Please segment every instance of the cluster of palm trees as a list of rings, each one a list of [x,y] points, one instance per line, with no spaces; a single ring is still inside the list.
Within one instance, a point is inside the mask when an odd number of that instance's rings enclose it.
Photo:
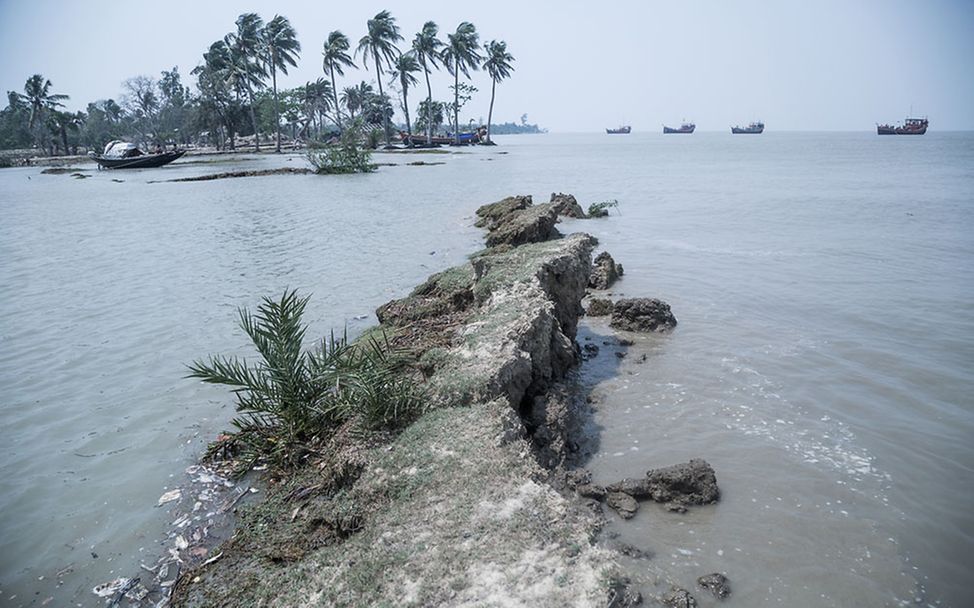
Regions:
[[[408,134],[413,135],[408,99],[409,90],[418,85],[417,73],[424,72],[427,91],[423,120],[428,143],[432,141],[434,105],[429,73],[443,66],[454,77],[453,128],[459,143],[459,113],[462,106],[460,76],[470,79],[470,72],[483,67],[492,79],[488,134],[497,83],[511,76],[513,59],[504,41],[491,41],[484,48],[486,55],[480,55],[479,35],[473,23],[463,22],[444,42],[438,38],[439,28],[434,21],[427,21],[404,52],[397,44],[404,41],[400,28],[389,11],[383,10],[367,21],[367,30],[353,50],[349,38],[339,30],[332,31],[323,43],[322,68],[327,78],[308,83],[296,90],[303,113],[303,129],[319,127],[327,120],[341,131],[357,114],[368,122],[381,125],[386,143],[391,143],[393,109],[384,87],[387,75],[401,92],[401,104]],[[281,144],[280,101],[277,88],[277,71],[286,74],[289,66],[295,67],[301,48],[294,29],[285,17],[279,15],[266,24],[256,13],[245,13],[236,20],[237,29],[211,45],[203,57],[203,62],[196,70],[201,97],[232,133],[229,106],[244,97],[249,103],[250,122],[259,143],[259,125],[256,114],[255,96],[271,79],[278,150]],[[358,67],[355,60],[360,60],[362,69],[374,70],[378,94],[365,82],[344,88],[340,95],[337,78]]]
[[[235,29],[210,45],[192,74],[196,77],[196,94],[181,84],[177,68],[164,72],[158,81],[144,75],[125,80],[122,104],[111,99],[88,103],[87,112],[64,112],[66,95],[53,93],[51,82],[37,73],[27,80],[23,93],[8,92],[8,107],[0,112],[0,147],[20,147],[30,142],[44,148],[69,150],[69,137],[77,145],[96,147],[112,139],[136,135],[144,142],[158,144],[169,141],[190,142],[203,136],[222,148],[225,141],[233,148],[236,134],[252,132],[255,148],[260,149],[261,133],[275,131],[276,151],[282,150],[282,124],[290,125],[293,137],[314,137],[360,125],[380,131],[387,144],[391,142],[394,107],[388,89],[396,91],[411,143],[414,121],[429,143],[448,110],[453,133],[459,143],[460,111],[475,89],[467,82],[474,70],[484,69],[492,80],[487,140],[498,82],[511,77],[514,60],[503,41],[491,41],[482,46],[474,24],[463,22],[442,40],[436,23],[428,20],[408,43],[394,17],[385,9],[367,21],[365,33],[354,46],[340,30],[329,33],[321,48],[323,77],[293,89],[279,90],[278,77],[297,65],[302,48],[294,28],[285,16],[276,15],[267,23],[257,13],[245,13],[236,18]],[[452,104],[434,100],[431,73],[444,68],[452,77]],[[374,81],[340,87],[338,80],[357,68],[374,74]],[[427,94],[413,115],[409,104],[410,94],[420,83],[421,73]]]

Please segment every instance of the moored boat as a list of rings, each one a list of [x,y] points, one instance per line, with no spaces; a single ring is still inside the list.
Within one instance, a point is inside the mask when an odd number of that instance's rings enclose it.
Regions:
[[[631,131],[631,126],[625,125],[627,126],[621,126],[614,129],[606,128],[606,134],[629,134]]]
[[[747,127],[735,126],[731,128],[732,134],[761,134],[764,129],[764,123],[760,121],[750,123]]]
[[[666,134],[680,134],[678,133],[690,134],[694,132],[695,128],[695,124],[691,122],[692,123],[684,123],[678,128],[673,128],[663,125],[663,133]]]
[[[905,118],[904,125],[896,126],[887,124],[881,125],[877,125],[877,133],[880,135],[922,135],[926,133],[929,122],[927,118],[909,118]]]
[[[117,141],[113,141],[108,143],[101,155],[89,151],[89,157],[96,161],[101,168],[115,169],[157,168],[171,163],[185,154],[185,150],[162,151],[154,153],[145,153],[132,143]]]

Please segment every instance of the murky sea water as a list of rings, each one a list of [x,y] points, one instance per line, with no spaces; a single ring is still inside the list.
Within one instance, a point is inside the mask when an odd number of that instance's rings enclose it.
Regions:
[[[613,530],[655,556],[632,564],[650,583],[692,585],[696,577],[718,569],[729,574],[735,591],[726,605],[965,605],[974,549],[974,402],[974,135],[932,133],[920,138],[882,138],[869,134],[766,134],[750,139],[715,133],[674,136],[547,135],[501,138],[499,148],[425,157],[446,165],[382,167],[375,176],[280,176],[193,183],[145,183],[150,180],[266,166],[302,166],[301,158],[271,157],[125,173],[93,172],[89,179],[41,175],[38,169],[0,170],[0,405],[0,597],[5,605],[98,605],[91,587],[153,562],[170,519],[158,496],[183,483],[183,471],[233,414],[225,391],[186,380],[184,364],[207,353],[247,353],[245,338],[235,326],[235,309],[291,287],[314,294],[307,311],[313,337],[347,325],[352,333],[373,322],[372,309],[482,246],[471,217],[476,206],[512,193],[573,192],[584,203],[618,198],[620,214],[601,221],[565,222],[563,230],[589,230],[627,269],[613,294],[660,297],[670,303],[681,325],[670,335],[639,337],[622,360],[614,356],[609,327],[591,319],[581,333],[603,346],[601,355],[581,368],[597,401],[598,451],[588,465],[602,483],[699,456],[714,464],[723,494],[721,503],[679,516],[645,504],[634,520],[613,524]],[[380,161],[406,163],[402,155],[385,155]],[[715,602],[696,592],[704,607]]]

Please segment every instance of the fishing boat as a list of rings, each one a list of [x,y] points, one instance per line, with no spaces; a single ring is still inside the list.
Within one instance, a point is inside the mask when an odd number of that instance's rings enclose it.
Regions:
[[[486,136],[486,128],[482,127],[473,132],[459,134],[460,145],[469,145],[482,143]],[[410,145],[414,147],[422,147],[427,145],[427,138],[425,134],[408,134],[404,132],[400,132],[400,137],[403,144]],[[456,145],[456,138],[448,132],[446,136],[433,136],[431,139],[431,145]]]
[[[877,133],[880,135],[921,135],[925,134],[928,126],[928,118],[906,118],[903,125],[895,126],[887,124],[881,125],[877,125]]]
[[[185,154],[185,150],[178,150],[150,153],[144,153],[133,143],[117,141],[108,142],[101,156],[91,151],[88,155],[103,168],[110,169],[156,168],[171,163]]]
[[[758,121],[750,123],[747,127],[734,126],[731,130],[733,134],[761,134],[763,131],[765,126],[763,122]]]
[[[681,134],[679,133],[691,134],[695,131],[695,124],[691,122],[689,123],[684,122],[679,128],[673,128],[663,125],[663,133],[666,134]]]
[[[629,134],[631,131],[631,126],[625,125],[627,126],[621,126],[614,129],[606,128],[606,134]]]

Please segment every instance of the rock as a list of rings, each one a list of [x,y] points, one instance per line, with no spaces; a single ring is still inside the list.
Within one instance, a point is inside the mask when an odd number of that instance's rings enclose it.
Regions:
[[[555,228],[557,217],[557,209],[555,205],[548,203],[540,205],[528,207],[520,211],[504,216],[488,233],[485,240],[488,247],[494,247],[500,245],[510,245],[514,246],[545,241],[561,235]]]
[[[730,595],[731,591],[728,579],[722,573],[714,573],[702,576],[697,579],[697,584],[708,590],[717,598],[721,600],[725,599]]]
[[[644,478],[640,479],[634,479],[626,478],[621,481],[606,486],[607,492],[621,492],[638,499],[651,497],[652,491],[648,479]]]
[[[612,581],[609,590],[608,600],[606,604],[606,608],[632,608],[642,604],[642,597],[640,593],[632,587],[631,580],[624,578]]]
[[[603,499],[606,495],[606,489],[603,487],[596,484],[587,483],[585,484],[581,484],[575,487],[576,492],[581,496],[586,498]]]
[[[688,462],[648,471],[646,479],[648,485],[650,496],[653,500],[663,503],[673,503],[677,505],[700,505],[713,503],[719,501],[719,490],[713,468],[705,461],[701,459],[692,459]]]
[[[631,496],[623,492],[608,492],[606,496],[606,504],[613,509],[624,519],[631,519],[635,514],[638,509],[638,502]]]
[[[586,313],[589,316],[606,316],[611,314],[613,309],[613,304],[611,300],[604,298],[593,298],[589,301]]]
[[[622,276],[624,271],[622,265],[616,264],[611,255],[607,252],[601,252],[595,259],[593,263],[593,269],[589,279],[589,287],[594,289],[605,290],[615,283],[618,278]]]
[[[661,603],[668,608],[696,608],[698,605],[694,597],[685,589],[675,587],[662,597]]]
[[[552,193],[549,202],[554,203],[558,209],[557,214],[573,218],[583,219],[587,217],[584,211],[572,194]]]
[[[626,298],[618,301],[614,304],[610,326],[614,328],[630,331],[645,332],[664,332],[672,329],[677,325],[677,321],[672,313],[668,304],[657,299],[641,298]]]
[[[626,543],[619,543],[615,545],[615,549],[621,554],[634,559],[648,559],[652,556],[648,552]]]
[[[476,214],[479,218],[475,225],[492,231],[496,226],[503,222],[506,217],[512,214],[532,206],[532,199],[531,195],[523,196],[518,195],[505,198],[500,201],[482,206],[476,210]]]
[[[597,356],[600,350],[598,346],[590,343],[586,343],[582,349],[581,358],[584,360],[588,360],[593,358]]]
[[[576,488],[577,486],[591,483],[591,473],[586,469],[581,468],[568,471],[565,474],[565,480],[567,485],[572,488]]]

